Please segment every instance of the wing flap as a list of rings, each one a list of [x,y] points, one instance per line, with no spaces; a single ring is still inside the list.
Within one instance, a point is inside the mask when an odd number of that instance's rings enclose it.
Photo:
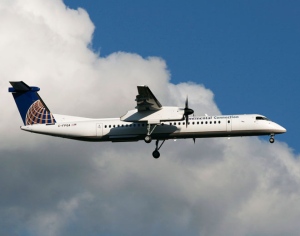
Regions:
[[[137,106],[134,108],[138,109],[139,112],[151,110],[160,110],[162,106],[151,91],[148,86],[137,86],[138,91],[138,95],[136,97],[135,101],[137,102]]]

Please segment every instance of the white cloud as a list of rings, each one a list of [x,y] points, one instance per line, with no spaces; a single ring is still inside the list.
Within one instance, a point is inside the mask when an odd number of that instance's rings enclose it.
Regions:
[[[155,161],[151,155],[155,144],[135,143],[86,143],[31,134],[20,131],[21,120],[10,93],[2,92],[0,98],[2,113],[0,120],[0,177],[0,234],[61,235],[105,234],[116,235],[289,235],[298,235],[300,228],[298,222],[300,215],[300,168],[299,161],[286,144],[277,142],[273,145],[256,138],[209,139],[187,140],[168,141],[161,149],[161,158]],[[92,117],[118,117],[135,106],[136,85],[147,84],[163,104],[183,106],[187,95],[191,106],[197,115],[221,113],[213,99],[213,93],[202,85],[189,82],[175,85],[170,82],[170,75],[164,60],[157,57],[143,58],[137,54],[118,52],[102,58],[89,49],[94,26],[84,9],[70,10],[59,0],[39,0],[17,1],[1,1],[0,10],[0,28],[0,79],[1,88],[5,91],[9,80],[23,80],[29,84],[41,87],[40,94],[53,112]]]

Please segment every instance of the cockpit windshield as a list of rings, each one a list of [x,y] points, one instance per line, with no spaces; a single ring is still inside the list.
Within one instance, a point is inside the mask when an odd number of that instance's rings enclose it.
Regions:
[[[256,119],[257,120],[264,120],[269,121],[269,119],[265,117],[261,116],[257,116]]]

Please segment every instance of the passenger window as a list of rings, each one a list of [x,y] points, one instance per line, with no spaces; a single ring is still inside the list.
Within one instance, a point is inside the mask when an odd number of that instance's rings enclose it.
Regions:
[[[195,123],[196,122],[192,122],[193,126]]]
[[[216,121],[214,121],[214,124],[216,124]]]
[[[183,125],[185,125],[185,122],[183,122]]]
[[[228,120],[228,123],[230,123],[230,120]]]
[[[109,128],[111,128],[111,125],[109,125]]]
[[[178,126],[179,125],[182,123],[178,122]]]
[[[207,120],[205,123],[206,124],[208,124]]]
[[[107,128],[107,125],[105,125],[105,128]]]
[[[222,121],[218,121],[219,125],[221,122]]]
[[[196,123],[199,125],[199,122]]]

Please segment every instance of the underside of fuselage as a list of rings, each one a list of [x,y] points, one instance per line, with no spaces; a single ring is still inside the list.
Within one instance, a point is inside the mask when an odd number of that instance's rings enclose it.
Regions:
[[[255,136],[273,135],[283,133],[281,130],[273,130],[267,129],[263,130],[261,129],[259,130],[246,130],[218,131],[196,132],[184,132],[162,133],[152,133],[151,137],[154,140],[159,140],[180,139],[187,139],[208,138],[231,137]],[[59,134],[53,134],[45,132],[33,131],[28,131],[30,132],[47,135],[51,136],[64,138],[81,141],[94,142],[133,142],[145,139],[145,134],[135,134],[113,135],[108,134],[101,136],[75,136]]]

